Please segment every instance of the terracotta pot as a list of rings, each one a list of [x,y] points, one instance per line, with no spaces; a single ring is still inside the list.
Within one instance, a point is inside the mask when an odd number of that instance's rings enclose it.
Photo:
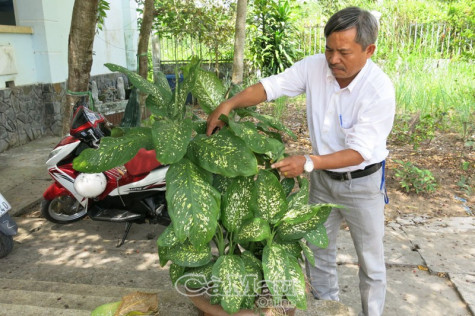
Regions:
[[[203,313],[202,316],[232,316],[224,311],[220,305],[214,305],[210,303],[209,297],[205,292],[201,295],[196,295],[196,294],[188,296],[195,306]],[[233,316],[273,316],[282,315],[295,316],[296,307],[283,307],[279,307],[259,308],[255,310],[245,309],[231,315]],[[272,301],[267,298],[263,297],[258,300]]]

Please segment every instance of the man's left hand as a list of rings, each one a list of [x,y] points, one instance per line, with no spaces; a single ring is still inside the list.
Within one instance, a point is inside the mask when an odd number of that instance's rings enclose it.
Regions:
[[[271,167],[275,169],[275,168],[279,170],[279,171],[284,177],[291,178],[296,177],[300,175],[304,172],[304,165],[306,161],[305,157],[303,156],[290,156],[292,157],[287,157],[282,160],[271,165]]]

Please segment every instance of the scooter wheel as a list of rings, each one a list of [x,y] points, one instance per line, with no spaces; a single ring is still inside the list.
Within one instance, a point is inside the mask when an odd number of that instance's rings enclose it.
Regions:
[[[9,235],[6,235],[0,232],[0,258],[6,257],[12,250],[13,248],[13,237]]]
[[[77,221],[83,218],[87,215],[87,211],[77,200],[72,197],[68,196],[59,196],[51,200],[43,200],[41,207],[41,212],[44,218],[52,222],[60,224],[65,224]]]

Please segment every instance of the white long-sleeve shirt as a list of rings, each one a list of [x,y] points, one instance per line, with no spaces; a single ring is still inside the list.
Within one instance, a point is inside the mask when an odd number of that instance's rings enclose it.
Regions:
[[[267,95],[268,102],[282,96],[295,96],[306,92],[307,117],[309,132],[314,154],[319,155],[329,154],[346,149],[352,149],[360,153],[364,160],[361,164],[333,170],[339,172],[352,171],[362,169],[368,165],[383,161],[387,156],[386,140],[392,128],[395,112],[395,95],[394,88],[389,78],[378,66],[368,59],[364,67],[347,87],[341,89],[330,69],[323,54],[318,54],[303,59],[281,73],[261,80]]]

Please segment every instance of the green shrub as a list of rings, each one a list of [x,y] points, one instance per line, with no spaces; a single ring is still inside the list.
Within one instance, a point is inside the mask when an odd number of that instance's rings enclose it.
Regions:
[[[401,168],[397,168],[395,176],[399,179],[399,182],[402,188],[406,190],[406,192],[414,191],[417,194],[422,193],[426,193],[435,192],[437,185],[436,181],[430,170],[424,169],[420,169],[412,164],[411,162],[404,162],[400,160],[395,160],[395,162],[399,164]]]

